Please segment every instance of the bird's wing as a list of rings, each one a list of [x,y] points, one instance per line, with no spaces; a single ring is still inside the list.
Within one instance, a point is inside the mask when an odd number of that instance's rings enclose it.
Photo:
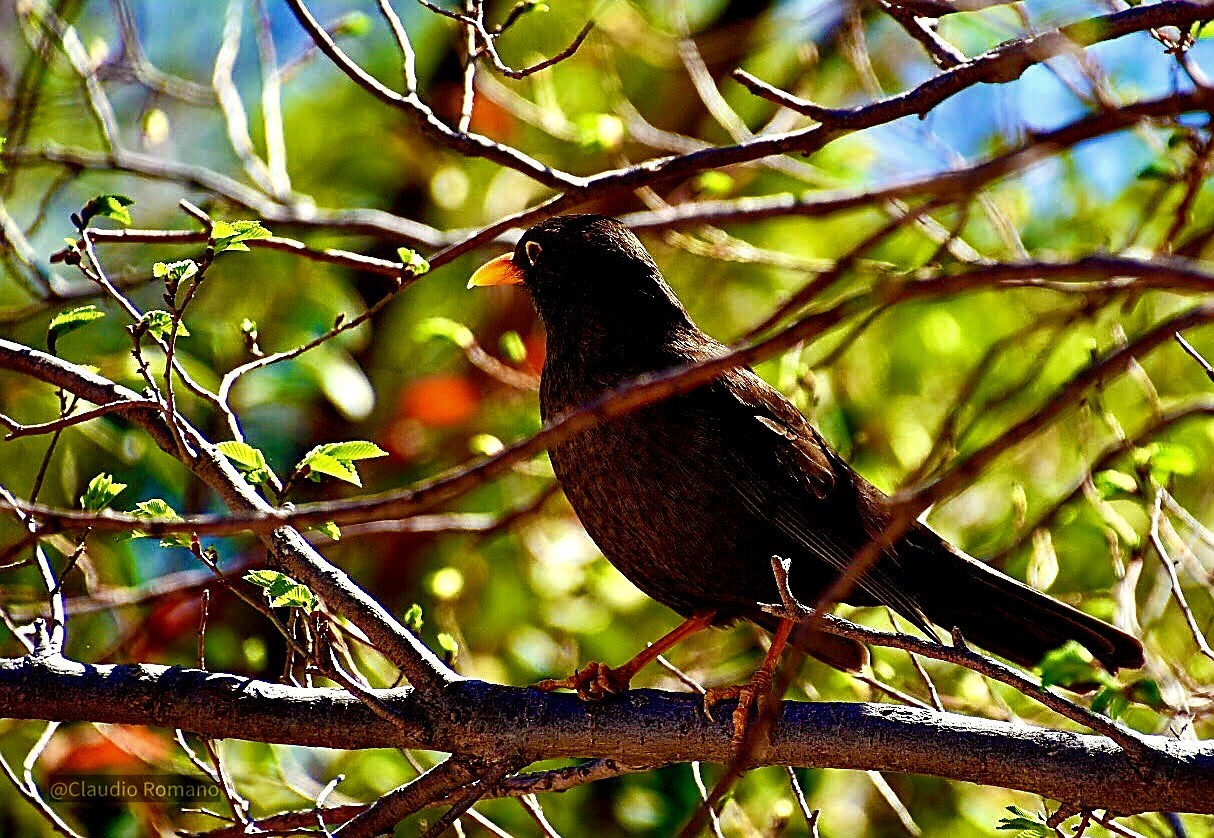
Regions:
[[[724,381],[741,411],[729,429],[740,436],[731,447],[738,453],[738,479],[732,482],[744,507],[757,516],[770,521],[813,556],[842,573],[851,564],[855,555],[880,529],[880,522],[866,522],[866,515],[883,513],[871,507],[878,496],[825,442],[795,406],[750,370],[738,370]],[[896,566],[896,557],[887,551],[880,564],[871,566],[857,585],[881,602],[892,607],[928,633],[932,633],[916,602],[883,567]]]

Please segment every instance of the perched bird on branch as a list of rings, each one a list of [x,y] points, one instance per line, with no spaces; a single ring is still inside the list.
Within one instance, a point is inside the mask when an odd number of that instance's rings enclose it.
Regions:
[[[862,644],[823,632],[810,632],[760,610],[760,604],[782,601],[771,564],[774,555],[790,561],[789,588],[801,604],[814,605],[859,554],[889,526],[895,511],[888,499],[835,453],[791,402],[747,368],[725,371],[699,388],[655,402],[576,434],[550,448],[553,467],[568,500],[603,554],[638,588],[686,618],[684,623],[619,669],[592,662],[569,679],[544,684],[577,689],[584,698],[622,691],[639,669],[683,637],[706,627],[747,619],[773,632],[772,648],[750,684],[727,693],[740,696],[735,737],[749,705],[770,689],[772,671],[786,642],[842,669],[858,670],[868,659]],[[541,380],[540,407],[545,421],[573,410],[637,376],[719,357],[727,348],[697,328],[638,239],[619,222],[602,216],[570,215],[550,219],[525,232],[512,253],[494,259],[474,273],[469,286],[525,283],[547,331],[547,356]],[[840,598],[851,605],[887,605],[933,638],[932,624],[959,633],[966,641],[1029,668],[1067,640],[1079,641],[1109,670],[1141,667],[1144,653],[1138,640],[1097,619],[1041,593],[966,555],[916,520],[878,555]]]

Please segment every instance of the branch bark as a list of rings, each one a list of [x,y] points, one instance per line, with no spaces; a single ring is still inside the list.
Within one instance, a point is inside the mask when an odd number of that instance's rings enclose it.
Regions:
[[[409,689],[379,690],[374,695],[402,721],[390,727],[362,701],[344,690],[294,687],[206,671],[148,665],[86,665],[59,658],[0,659],[0,717],[176,727],[210,738],[231,738],[342,749],[396,747],[477,753],[541,753],[546,758],[606,757],[622,764],[694,761],[728,762],[732,756],[730,706],[723,704],[715,722],[704,717],[700,696],[636,689],[612,701],[590,705],[573,696],[464,680],[427,695]],[[1179,811],[1214,814],[1214,744],[1146,737],[1152,748],[1136,761],[1105,737],[885,704],[785,702],[769,742],[755,751],[751,766],[778,765],[907,772],[1030,791],[1082,808],[1103,808],[1122,814],[1150,811]]]

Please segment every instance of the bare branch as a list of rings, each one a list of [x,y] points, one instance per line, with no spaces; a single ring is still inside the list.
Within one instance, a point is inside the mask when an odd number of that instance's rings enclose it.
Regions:
[[[704,718],[700,696],[635,689],[610,702],[589,705],[572,696],[465,680],[431,696],[405,689],[376,691],[412,734],[388,726],[359,699],[342,690],[291,687],[229,675],[160,666],[80,665],[64,659],[0,660],[0,714],[10,718],[42,717],[178,727],[212,738],[239,738],[331,748],[405,747],[452,751],[529,751],[542,742],[546,757],[604,757],[622,763],[729,761],[733,750],[728,712],[716,723]],[[1144,757],[1136,762],[1107,738],[882,704],[785,702],[770,743],[756,753],[752,765],[775,764],[920,773],[1031,791],[1080,806],[1127,813],[1162,810],[1213,813],[1214,803],[1207,791],[1214,780],[1214,752],[1209,744],[1149,736]]]

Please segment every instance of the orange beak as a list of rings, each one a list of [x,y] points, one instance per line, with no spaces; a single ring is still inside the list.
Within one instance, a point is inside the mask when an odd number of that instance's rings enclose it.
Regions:
[[[506,253],[489,261],[474,272],[467,283],[468,288],[487,286],[518,284],[524,281],[523,271],[513,262],[511,253]]]

